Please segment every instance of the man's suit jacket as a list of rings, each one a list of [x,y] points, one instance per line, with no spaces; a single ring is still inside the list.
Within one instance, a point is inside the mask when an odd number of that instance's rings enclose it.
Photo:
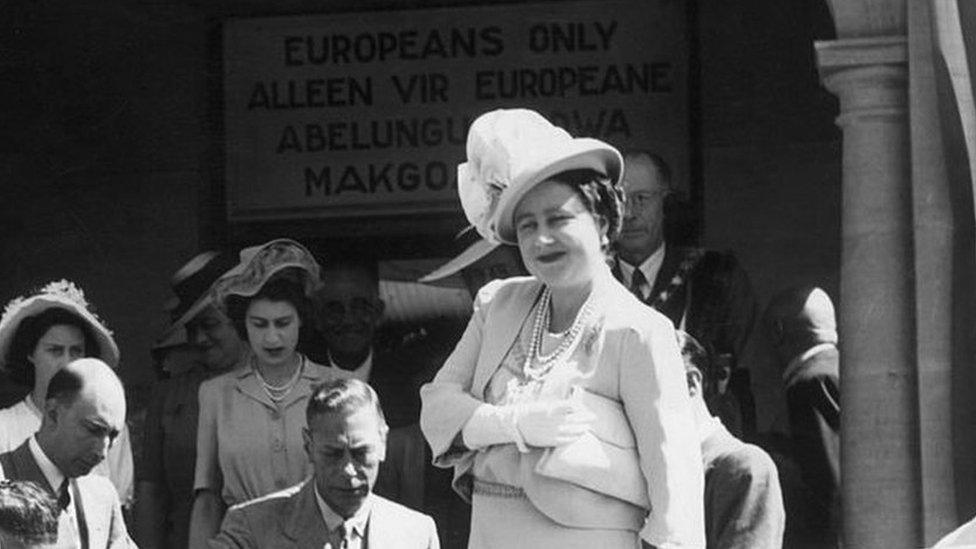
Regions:
[[[768,454],[757,446],[746,444],[732,436],[722,425],[718,424],[702,443],[702,452],[705,474],[705,508],[707,549],[778,549],[782,547],[785,524],[785,514],[783,500],[776,466]]]
[[[642,301],[653,306],[672,321],[678,327],[687,308],[684,330],[700,341],[707,342],[715,353],[729,353],[741,360],[745,346],[754,328],[758,313],[757,302],[746,274],[732,254],[670,245],[665,248],[664,259],[650,294]],[[701,255],[683,279],[684,283],[670,288],[666,298],[659,303],[654,303],[672,283],[681,270],[683,263],[696,253]],[[615,266],[613,273],[628,288],[631,282],[623,280],[619,266]],[[689,292],[692,300],[688,304]]]
[[[560,372],[559,378],[578,379],[580,388],[621,404],[636,441],[640,467],[652,510],[645,526],[646,510],[615,497],[534,472],[545,452],[541,449],[530,449],[517,463],[519,485],[536,508],[560,524],[584,528],[613,528],[642,531],[645,540],[656,545],[702,545],[704,540],[700,446],[693,425],[687,386],[672,324],[664,316],[643,305],[607,272],[593,283],[594,306],[576,351],[568,362],[578,372]],[[454,467],[455,489],[469,497],[477,452],[455,444],[465,424],[485,401],[486,387],[517,339],[528,349],[531,329],[523,329],[544,286],[532,277],[518,277],[490,282],[478,292],[472,317],[459,343],[433,381],[422,388],[421,425],[438,466]]]
[[[112,484],[107,478],[93,474],[71,479],[77,486],[81,501],[72,503],[82,506],[88,531],[88,545],[90,549],[136,547],[129,536],[123,518],[117,492]],[[57,487],[51,487],[30,451],[28,440],[14,450],[0,455],[0,479],[31,481],[48,490],[57,499]],[[62,513],[61,520],[68,519],[68,514]]]
[[[810,527],[812,531],[823,532],[830,540],[837,536],[839,505],[839,438],[840,422],[839,353],[835,346],[823,350],[807,358],[786,381],[786,394],[794,456],[812,498],[808,502]]]
[[[750,378],[758,367],[755,349],[746,349],[755,334],[758,311],[758,304],[747,275],[731,253],[667,245],[663,262],[650,293],[643,301],[669,318],[679,328],[684,317],[684,330],[711,349],[713,354],[730,354],[739,367],[731,372],[730,388],[739,408],[733,412],[717,409],[712,412],[719,414],[727,426],[738,434],[752,434],[756,427],[756,413]],[[614,275],[625,286],[630,287],[630,281],[622,280],[622,273],[617,263],[613,268]]]
[[[313,481],[309,480],[290,488],[232,507],[225,516],[220,533],[209,542],[211,548],[276,548],[321,549],[330,537],[316,500]],[[430,517],[373,494],[372,507],[366,529],[366,546],[371,549],[440,549],[435,523]]]

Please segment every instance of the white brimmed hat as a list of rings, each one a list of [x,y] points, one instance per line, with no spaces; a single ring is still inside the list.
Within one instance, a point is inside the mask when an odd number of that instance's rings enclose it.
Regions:
[[[82,290],[78,288],[70,281],[60,280],[48,284],[32,295],[18,297],[8,303],[0,320],[0,361],[6,369],[7,355],[15,335],[25,319],[39,314],[49,309],[58,308],[64,309],[80,318],[89,326],[99,348],[98,357],[112,367],[117,367],[119,360],[119,350],[110,331],[95,314],[91,312]]]
[[[276,239],[260,245],[241,249],[238,265],[228,271],[215,282],[212,289],[215,302],[221,307],[225,307],[227,296],[234,295],[248,297],[255,295],[273,275],[285,269],[296,268],[306,296],[311,296],[320,285],[320,266],[310,252],[302,244],[290,239]]]
[[[482,115],[473,122],[469,130],[466,148],[467,162],[458,165],[458,191],[462,207],[468,220],[487,242],[516,244],[516,237],[513,222],[514,209],[522,197],[537,184],[562,172],[578,169],[591,169],[608,177],[617,185],[623,172],[623,159],[615,148],[601,141],[590,138],[574,138],[564,130],[555,126],[535,111],[524,109],[499,109]]]

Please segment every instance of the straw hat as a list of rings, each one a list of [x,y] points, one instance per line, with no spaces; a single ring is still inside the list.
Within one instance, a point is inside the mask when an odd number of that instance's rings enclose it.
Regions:
[[[48,284],[32,295],[17,297],[8,303],[0,320],[0,361],[6,369],[7,356],[14,336],[24,320],[52,308],[62,308],[82,319],[90,328],[98,345],[99,351],[98,357],[112,367],[117,367],[119,360],[119,351],[111,332],[94,313],[89,310],[90,306],[86,300],[83,291],[67,280],[60,280]]]
[[[218,306],[225,307],[226,299],[232,295],[247,297],[255,295],[273,275],[285,269],[296,268],[306,296],[311,296],[320,284],[320,266],[309,251],[302,244],[290,239],[275,239],[264,244],[250,247],[241,250],[238,264],[219,278],[212,288],[213,297]]]
[[[237,255],[227,252],[207,251],[197,255],[180,268],[172,277],[170,283],[175,297],[164,306],[173,320],[154,345],[153,349],[158,349],[187,343],[185,325],[214,302],[210,290],[214,282],[237,263]]]
[[[466,147],[467,161],[458,166],[458,191],[462,207],[468,220],[487,242],[515,244],[516,238],[513,221],[514,209],[522,197],[537,184],[559,173],[576,169],[590,169],[603,174],[617,184],[623,172],[623,161],[619,152],[612,146],[593,138],[574,138],[564,130],[555,126],[535,111],[524,109],[499,109],[482,115],[473,122],[469,130]]]

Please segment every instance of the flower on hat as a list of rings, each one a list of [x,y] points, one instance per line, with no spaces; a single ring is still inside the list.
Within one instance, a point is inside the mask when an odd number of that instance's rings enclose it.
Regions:
[[[466,146],[467,161],[458,166],[458,194],[466,218],[483,238],[492,244],[505,243],[515,244],[510,218],[515,205],[524,194],[536,184],[562,171],[587,168],[609,175],[616,185],[622,171],[622,158],[617,150],[603,142],[588,138],[574,138],[563,129],[552,124],[537,112],[526,109],[498,109],[479,116],[469,127]]]
[[[270,241],[262,245],[246,248],[240,252],[240,263],[215,282],[211,289],[217,304],[224,307],[228,295],[237,295],[247,297],[254,296],[275,275],[291,267],[296,278],[295,282],[302,285],[306,296],[311,295],[320,283],[320,267],[310,252],[296,241],[282,238]]]
[[[92,311],[83,291],[72,282],[63,279],[48,283],[40,289],[27,295],[18,297],[8,302],[0,319],[0,362],[5,361],[12,339],[24,319],[42,312],[52,307],[63,308],[76,315],[90,326],[99,348],[99,357],[113,368],[118,365],[119,352],[112,333],[101,319]]]
[[[90,305],[86,299],[83,290],[78,287],[72,282],[66,279],[62,279],[58,281],[52,281],[35,292],[25,296],[19,296],[9,301],[4,308],[3,317],[7,317],[11,314],[19,310],[24,303],[31,299],[39,297],[47,297],[61,301],[68,301],[87,311],[94,319],[103,324],[96,314],[90,309]]]

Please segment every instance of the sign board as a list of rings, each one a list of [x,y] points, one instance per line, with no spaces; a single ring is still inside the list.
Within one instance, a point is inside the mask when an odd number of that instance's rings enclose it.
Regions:
[[[333,14],[228,20],[224,25],[224,115],[228,212],[231,220],[251,220],[461,212],[456,193],[456,166],[465,159],[466,128],[476,116],[498,107],[534,108],[575,136],[595,137],[622,148],[648,148],[663,155],[673,166],[678,183],[686,179],[688,158],[687,67],[684,3],[667,0],[609,0]]]

